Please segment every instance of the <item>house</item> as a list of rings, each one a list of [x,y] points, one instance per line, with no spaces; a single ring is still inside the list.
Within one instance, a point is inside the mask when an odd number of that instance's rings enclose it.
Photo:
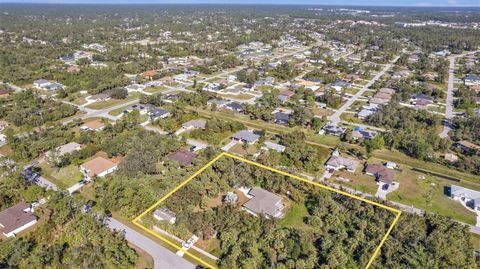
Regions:
[[[111,99],[111,97],[107,94],[106,94],[100,93],[102,94],[96,94],[91,96],[86,99],[88,99],[95,102],[101,102],[106,101]]]
[[[280,153],[284,152],[286,148],[285,146],[275,143],[267,141],[264,144],[266,149],[271,149],[276,151]]]
[[[149,81],[144,83],[145,86],[148,87],[161,87],[163,84],[163,82],[159,80],[155,80],[153,81]]]
[[[330,123],[326,124],[319,133],[320,134],[327,134],[336,136],[340,136],[345,132],[347,128],[338,126]]]
[[[283,210],[285,207],[282,197],[279,196],[264,189],[257,187],[253,187],[248,193],[252,198],[242,205],[245,210],[250,213],[256,216],[259,215],[263,215],[268,218],[282,218],[284,215]]]
[[[464,84],[470,86],[476,85],[480,85],[480,75],[476,74],[469,74],[465,76],[464,80]]]
[[[286,124],[288,123],[290,119],[290,114],[292,113],[288,113],[279,111],[274,113],[275,122],[279,124]]]
[[[45,155],[46,158],[49,159],[54,155],[57,158],[64,156],[64,155],[72,153],[81,149],[81,145],[75,142],[71,142],[61,146],[57,147],[55,150],[47,152]]]
[[[81,130],[86,131],[90,130],[95,131],[100,131],[104,129],[105,128],[105,124],[99,120],[95,120],[87,122],[80,127]]]
[[[349,172],[355,172],[356,169],[358,165],[358,161],[353,158],[349,157],[344,157],[332,155],[326,163],[325,166],[328,170],[332,169],[336,171],[340,170],[345,169]]]
[[[444,159],[450,162],[451,163],[457,162],[458,160],[458,156],[454,154],[450,153],[446,153],[444,156]]]
[[[287,90],[283,90],[285,91],[280,92],[278,96],[278,98],[282,103],[288,101],[295,93],[291,91]]]
[[[357,128],[355,128],[352,132],[352,136],[354,140],[362,139],[369,140],[373,138],[377,135],[377,133],[372,131],[364,130]]]
[[[234,134],[232,137],[233,140],[242,142],[250,144],[253,144],[257,142],[260,137],[260,135],[259,135],[247,130],[241,130]]]
[[[430,96],[422,93],[420,94],[413,94],[410,100],[411,103],[416,106],[426,106],[433,103],[433,98]]]
[[[178,151],[167,155],[167,157],[169,160],[178,162],[181,166],[186,166],[191,165],[196,156],[195,154],[187,150],[182,149]]]
[[[377,112],[378,110],[378,104],[370,104],[367,106],[362,106],[362,110],[357,113],[357,117],[363,120],[367,119],[369,116]]]
[[[149,104],[135,104],[131,105],[124,110],[124,113],[129,113],[135,110],[139,111],[139,114],[144,115],[148,114],[150,111],[154,109],[154,106]]]
[[[462,187],[461,186],[451,185],[450,192],[450,197],[454,200],[460,201],[462,203],[478,212],[480,212],[480,192]]]
[[[389,168],[380,164],[368,164],[365,169],[365,173],[368,175],[374,176],[377,181],[381,184],[391,184],[394,182],[396,173],[395,170]]]
[[[138,92],[143,91],[146,87],[145,85],[139,84],[132,84],[125,87],[125,89],[129,92]]]
[[[230,102],[225,105],[225,108],[231,110],[238,112],[240,112],[244,109],[244,105],[238,102]]]
[[[170,224],[174,224],[176,221],[176,215],[171,211],[166,208],[160,208],[156,210],[155,210],[153,214],[153,217],[158,220],[161,221],[165,221],[169,223]]]
[[[162,119],[170,116],[171,114],[170,112],[165,110],[161,108],[155,108],[151,110],[148,113],[151,120],[152,121],[154,121],[158,119]]]
[[[118,165],[114,162],[108,159],[101,157],[96,157],[80,165],[80,171],[84,174],[85,178],[85,179],[90,180],[95,177],[103,177],[113,172],[117,169]]]
[[[33,86],[39,89],[50,90],[55,90],[60,89],[65,87],[65,86],[59,83],[49,81],[44,79],[39,79],[41,80],[36,80],[33,82]]]
[[[182,124],[182,128],[186,130],[195,129],[193,128],[205,129],[206,125],[206,121],[202,119],[197,119],[199,120],[191,120],[187,122]]]
[[[456,146],[465,152],[480,152],[480,146],[470,142],[471,141],[463,140],[456,143]]]
[[[218,107],[219,108],[224,108],[229,102],[229,101],[222,99],[212,99],[207,102],[207,105],[213,106],[214,105]]]
[[[159,73],[155,70],[149,70],[147,71],[146,71],[142,74],[143,76],[144,77],[148,79],[151,79]]]
[[[30,206],[23,202],[20,202],[15,205],[4,210],[0,212],[0,228],[4,236],[9,237],[15,237],[19,233],[24,230],[34,225],[37,221],[37,217],[33,213],[33,211]]]
[[[336,79],[332,85],[330,86],[338,92],[341,92],[343,88],[347,88],[351,87],[351,83],[348,82],[340,79]]]

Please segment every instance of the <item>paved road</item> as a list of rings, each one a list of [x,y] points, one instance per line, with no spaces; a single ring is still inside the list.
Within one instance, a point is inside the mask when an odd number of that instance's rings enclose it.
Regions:
[[[462,54],[449,57],[449,73],[447,89],[446,106],[444,125],[442,132],[438,135],[442,138],[447,137],[449,132],[452,128],[452,124],[451,120],[454,115],[454,103],[453,105],[454,99],[454,79],[455,62],[456,58],[460,58],[469,55],[479,52],[480,50],[475,51]]]
[[[348,99],[346,103],[332,115],[328,117],[328,120],[333,124],[337,124],[341,122],[340,115],[346,111],[357,99],[361,96],[381,77],[388,71],[399,58],[399,56],[397,56],[378,73],[367,84],[354,95],[349,99]]]
[[[146,252],[151,255],[154,261],[154,269],[194,269],[196,266],[167,249],[145,236],[141,234],[120,222],[110,217],[108,225],[111,230],[125,231],[125,237],[127,241],[140,248]]]
[[[445,118],[444,123],[444,127],[441,133],[439,134],[440,138],[444,138],[448,136],[449,131],[452,129],[451,120],[453,116],[453,103],[454,79],[454,75],[455,57],[450,57],[448,84],[446,102]]]

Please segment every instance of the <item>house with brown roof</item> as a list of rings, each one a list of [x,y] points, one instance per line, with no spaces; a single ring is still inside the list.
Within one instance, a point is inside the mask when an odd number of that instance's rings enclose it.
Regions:
[[[186,166],[191,165],[196,156],[195,154],[187,150],[183,149],[179,150],[179,151],[169,154],[167,157],[169,160],[178,162],[181,166]]]
[[[100,130],[104,129],[105,125],[102,121],[98,120],[95,120],[87,122],[79,128],[84,131],[92,130],[95,131],[102,131]]]
[[[465,152],[475,152],[479,153],[480,151],[480,146],[475,144],[471,142],[466,140],[463,140],[456,143],[456,146]]]
[[[368,175],[374,176],[377,181],[381,184],[391,184],[394,182],[396,174],[395,170],[389,168],[380,164],[368,164],[365,169],[365,173]]]
[[[34,225],[37,221],[37,217],[33,213],[33,211],[30,206],[23,202],[17,204],[0,212],[0,229],[5,237],[15,237],[19,233],[24,230]]]
[[[90,180],[95,177],[103,177],[113,172],[118,168],[118,164],[117,163],[105,158],[101,157],[96,157],[80,165],[80,171],[84,174],[85,178],[85,179]]]
[[[158,74],[158,72],[154,70],[147,70],[149,71],[145,71],[143,74],[143,77],[150,79],[151,79]]]
[[[268,218],[282,218],[284,215],[283,208],[284,210],[285,206],[283,202],[283,198],[279,196],[264,189],[257,187],[253,187],[247,194],[252,198],[242,205],[245,210],[250,213],[256,216],[259,215],[263,215]]]

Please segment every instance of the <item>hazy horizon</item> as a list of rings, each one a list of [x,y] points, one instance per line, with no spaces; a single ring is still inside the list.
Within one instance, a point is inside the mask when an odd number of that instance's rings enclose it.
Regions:
[[[65,1],[55,0],[9,0],[5,1],[1,0],[0,4],[69,4],[107,4],[111,5],[142,4],[222,4],[249,5],[253,4],[268,5],[296,5],[341,6],[367,6],[390,7],[480,7],[480,1],[474,0],[441,0],[429,2],[430,1],[402,0],[396,0],[385,2],[386,1],[366,0],[358,4],[358,1],[352,0],[326,0],[322,1],[308,0],[301,0],[297,1],[287,0],[276,0],[253,1],[249,0],[245,1],[231,0],[226,0],[222,1],[216,0],[183,0],[179,1],[165,0],[143,0],[139,1],[125,0],[102,0],[98,1],[90,0],[69,0]]]

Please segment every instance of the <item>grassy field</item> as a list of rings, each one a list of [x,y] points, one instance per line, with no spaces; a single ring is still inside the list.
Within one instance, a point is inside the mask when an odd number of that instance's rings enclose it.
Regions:
[[[408,169],[404,169],[400,174],[397,174],[397,178],[400,183],[399,189],[394,192],[387,195],[387,199],[407,205],[412,205],[418,208],[453,218],[466,223],[474,225],[476,222],[476,218],[475,214],[467,210],[459,203],[452,200],[447,196],[446,192],[451,183],[438,177],[430,176]],[[423,180],[421,176],[426,177]]]
[[[90,104],[87,107],[86,105],[87,108],[96,109],[102,109],[110,107],[124,103],[135,99],[140,97],[141,95],[141,93],[133,93],[128,95],[128,97],[124,99],[112,99],[102,102],[98,102]]]
[[[356,115],[352,113],[342,113],[340,116],[341,119],[348,122],[362,124],[363,122],[362,120],[354,116]]]
[[[254,96],[249,94],[240,94],[236,95],[232,94],[219,94],[219,97],[221,97],[234,100],[248,100],[254,98]]]
[[[398,151],[392,151],[384,149],[385,150],[378,150],[372,153],[372,156],[382,160],[386,160],[395,162],[407,165],[413,167],[422,169],[434,172],[459,179],[461,183],[467,181],[476,186],[480,189],[480,176],[475,175],[458,171],[439,164],[426,162],[412,158]]]
[[[83,178],[82,174],[79,170],[78,166],[74,165],[71,165],[58,169],[43,161],[39,166],[42,170],[42,176],[43,176],[57,185],[62,188],[67,188],[73,185]]]
[[[165,87],[148,87],[144,89],[144,92],[153,93],[157,93],[162,92],[167,90],[167,88]]]
[[[375,194],[378,187],[375,180],[374,176],[369,176],[362,173],[361,168],[360,168],[354,173],[343,171],[336,171],[331,179],[336,183],[346,187],[366,193]],[[349,179],[347,180],[341,180],[340,178]]]

